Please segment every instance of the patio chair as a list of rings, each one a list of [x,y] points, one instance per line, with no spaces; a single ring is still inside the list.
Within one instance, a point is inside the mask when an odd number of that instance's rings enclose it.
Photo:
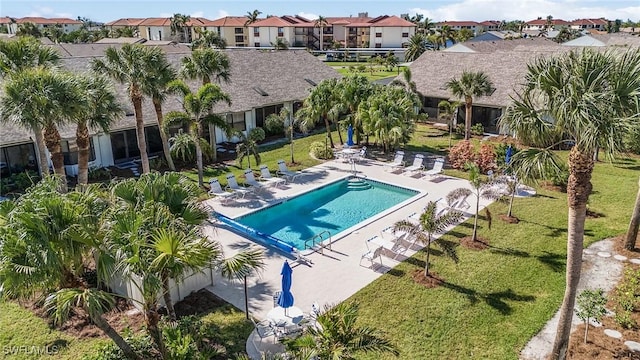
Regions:
[[[286,180],[282,178],[272,176],[270,172],[270,171],[266,165],[261,165],[260,168],[261,175],[259,179],[267,183],[272,185],[277,188],[279,184],[285,184]]]
[[[390,163],[386,163],[385,166],[385,170],[390,171],[395,171],[404,167],[405,166],[404,157],[404,151],[397,151],[395,154],[393,161]]]
[[[222,189],[222,188],[217,178],[212,178],[209,183],[210,185],[210,189],[208,193],[215,196],[222,203],[231,199],[236,196],[236,194],[232,192],[228,192]]]
[[[228,181],[227,189],[229,189],[238,194],[242,195],[243,199],[250,191],[248,189],[239,186],[235,177],[235,175],[230,173],[226,175],[227,183]]]
[[[375,250],[370,250],[365,253],[361,256],[360,263],[359,265],[362,266],[362,261],[366,259],[366,260],[370,261],[371,264],[370,264],[369,268],[372,268],[375,263],[374,261],[376,258],[379,259],[380,265],[383,265],[382,261],[382,257],[383,247],[381,246],[374,249]]]
[[[245,179],[245,183],[249,185],[249,189],[252,190],[257,193],[258,192],[267,190],[266,189],[266,184],[261,183],[256,180],[252,169],[246,169],[244,172]]]
[[[281,294],[281,291],[275,291],[273,295],[273,300],[274,308],[278,306],[278,300]]]
[[[403,169],[403,174],[413,174],[414,172],[422,170],[424,168],[423,163],[424,159],[424,155],[420,154],[416,154],[412,165],[407,167]]]
[[[408,249],[403,245],[402,241],[394,241],[383,238],[378,236],[375,236],[367,241],[368,243],[372,243],[383,248],[383,254],[387,252],[387,256],[395,260],[399,255],[403,255]],[[388,255],[390,252],[391,256]]]
[[[367,156],[366,158],[367,152],[366,154],[367,149],[366,146],[363,146],[358,154],[355,158],[355,160],[359,162],[362,161],[364,161],[363,162],[367,160]]]
[[[425,172],[426,177],[427,176],[433,176],[439,174],[443,171],[443,167],[445,160],[445,159],[441,157],[436,159],[434,163],[433,168]]]
[[[262,343],[262,340],[266,338],[273,337],[274,339],[274,344],[277,337],[276,332],[273,325],[271,324],[269,320],[264,320],[260,322],[256,322],[251,316],[250,319],[255,329],[257,334],[260,338],[260,343]],[[253,345],[258,349],[258,348],[252,338]]]
[[[285,177],[288,181],[293,182],[294,182],[297,177],[304,175],[304,173],[297,171],[293,172],[288,169],[284,160],[278,160],[277,165],[278,163],[278,169],[277,173]]]

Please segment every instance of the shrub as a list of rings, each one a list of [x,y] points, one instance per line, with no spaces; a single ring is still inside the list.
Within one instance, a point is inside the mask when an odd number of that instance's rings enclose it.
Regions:
[[[498,168],[504,168],[506,165],[505,161],[506,159],[507,148],[510,146],[512,147],[512,156],[519,152],[520,150],[515,145],[511,144],[500,143],[499,145],[494,148],[496,159],[496,164]]]
[[[272,114],[267,117],[265,121],[265,125],[266,133],[270,135],[283,135],[285,131],[284,123],[282,118],[276,114]]]
[[[18,193],[22,193],[28,188],[38,182],[40,178],[37,172],[30,170],[26,171],[12,174],[8,177],[2,179],[0,185],[0,194],[6,194],[12,192]]]
[[[493,170],[496,166],[496,157],[495,150],[493,146],[487,143],[483,143],[480,148],[476,157],[476,163],[482,173],[486,174],[489,170]]]
[[[365,72],[366,70],[366,66],[362,64],[361,64],[357,66],[357,71],[361,73]]]
[[[637,327],[636,321],[632,318],[631,313],[635,311],[640,305],[640,270],[627,269],[620,284],[615,290],[613,299],[615,304],[614,308],[615,314],[615,321],[621,326],[625,328],[630,329]]]
[[[624,141],[624,150],[636,154],[640,154],[640,128],[632,128],[624,138],[623,143]]]
[[[106,168],[94,167],[92,167],[88,169],[88,178],[90,181],[107,180],[111,179],[111,173],[110,169]]]
[[[569,171],[567,167],[565,165],[559,164],[560,168],[559,171],[553,173],[553,175],[550,180],[554,186],[557,186],[561,188],[565,191],[568,183]]]
[[[473,146],[470,141],[466,140],[459,142],[450,149],[449,156],[449,161],[452,167],[456,169],[464,169],[465,164],[468,162],[475,162],[476,153],[475,154]]]
[[[152,339],[147,335],[134,335],[130,330],[126,329],[123,338],[132,346],[133,350],[137,353],[144,359],[151,359],[156,358],[157,353],[154,348]],[[89,355],[85,355],[81,358],[84,360],[125,360],[127,359],[119,348],[112,342],[110,342],[97,348],[94,354]]]
[[[478,124],[473,125],[470,130],[472,135],[483,135],[484,133],[484,128],[482,124],[480,123],[476,123]]]
[[[319,141],[314,141],[310,146],[310,154],[314,157],[318,159],[324,159],[322,160],[332,159],[333,157],[333,152],[331,148],[329,147],[324,143]]]
[[[461,135],[464,136],[465,134],[465,124],[463,123],[461,124],[457,124],[455,128],[455,132],[457,135]]]

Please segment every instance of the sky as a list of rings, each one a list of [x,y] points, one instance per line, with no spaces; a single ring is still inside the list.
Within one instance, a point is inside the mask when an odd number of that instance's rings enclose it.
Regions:
[[[557,19],[572,20],[580,18],[600,18],[640,21],[640,0],[468,0],[424,0],[420,1],[404,0],[390,1],[368,0],[297,0],[259,1],[237,0],[49,0],[0,0],[0,16],[21,17],[31,16],[76,18],[80,16],[96,21],[106,22],[127,17],[169,17],[176,13],[215,19],[229,15],[242,16],[255,9],[262,12],[261,16],[272,15],[299,15],[312,19],[322,16],[356,16],[360,12],[368,12],[369,16],[411,14],[421,14],[435,21],[531,20],[549,15]]]

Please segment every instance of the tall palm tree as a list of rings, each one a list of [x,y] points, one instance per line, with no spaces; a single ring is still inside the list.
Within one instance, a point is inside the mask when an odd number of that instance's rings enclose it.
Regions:
[[[247,12],[246,18],[248,19],[244,22],[245,27],[256,22],[259,18],[259,15],[263,13],[256,9],[251,12]]]
[[[471,134],[473,97],[484,96],[490,96],[495,90],[493,83],[485,73],[481,72],[468,71],[464,71],[459,79],[453,78],[446,83],[446,87],[451,91],[452,95],[458,98],[464,99],[465,105],[465,140],[469,140]]]
[[[177,79],[177,72],[168,61],[164,53],[159,56],[150,58],[147,64],[147,70],[149,74],[149,86],[144,88],[145,95],[150,96],[155,110],[157,122],[162,143],[164,156],[167,162],[168,167],[172,171],[176,170],[170,151],[169,140],[164,124],[164,118],[162,106],[169,92],[168,87],[169,83]]]
[[[409,43],[406,50],[405,55],[405,60],[409,62],[416,60],[427,50],[427,40],[424,34],[416,33],[409,39]]]
[[[220,36],[217,32],[211,31],[204,29],[198,27],[194,29],[195,33],[198,35],[196,39],[192,41],[192,50],[204,48],[215,47],[219,49],[224,49],[227,47],[227,43],[225,39]]]
[[[319,28],[320,32],[320,51],[323,51],[324,49],[323,45],[324,29],[328,24],[327,20],[324,16],[319,16],[314,22],[314,27]]]
[[[230,83],[230,59],[225,53],[209,48],[204,49],[198,49],[193,51],[190,57],[186,57],[182,59],[182,67],[180,72],[183,77],[189,79],[202,79],[202,85],[211,84],[213,79],[219,83]],[[213,161],[217,161],[217,145],[215,128],[212,132],[212,142],[211,146],[213,151]],[[199,136],[203,137],[202,131]]]
[[[334,110],[341,114],[346,114],[344,117],[344,121],[353,125],[355,141],[358,145],[360,142],[360,136],[362,132],[362,125],[358,116],[358,108],[361,102],[364,101],[373,93],[374,89],[370,82],[363,75],[347,76],[339,81],[334,91],[338,91],[336,95],[342,100],[337,102]]]
[[[355,303],[349,303],[343,302],[331,308],[325,308],[325,312],[319,315],[317,319],[318,327],[309,327],[303,336],[284,341],[288,351],[294,354],[295,358],[347,360],[355,359],[355,355],[359,353],[381,354],[386,353],[398,355],[397,349],[381,334],[374,328],[357,326],[359,304]]]
[[[13,41],[0,41],[0,75],[5,77],[23,70],[35,67],[55,67],[59,65],[60,61],[60,56],[56,51],[51,48],[43,46],[39,41],[34,38],[29,36],[25,36]],[[31,112],[31,119],[14,119],[34,132],[38,154],[40,159],[39,163],[42,176],[49,175],[49,169],[42,130],[42,126],[36,121],[34,109],[21,109],[28,118],[26,112]],[[8,117],[2,116],[0,122],[5,121]],[[0,113],[6,114],[11,113],[6,111],[1,111]]]
[[[440,110],[438,115],[440,118],[444,118],[447,122],[449,130],[449,149],[451,149],[452,143],[452,133],[458,110],[462,103],[458,101],[454,101],[450,102],[446,100],[443,100],[438,103],[438,109]]]
[[[630,250],[634,250],[636,245],[637,238],[640,225],[640,179],[638,185],[639,189],[637,194],[635,203],[633,211],[630,220],[627,232],[625,238],[624,245],[625,249]]]
[[[210,111],[216,103],[223,101],[230,105],[231,101],[229,95],[223,92],[218,85],[212,84],[205,84],[194,94],[185,83],[179,80],[176,80],[169,84],[169,90],[181,94],[183,98],[183,111],[175,111],[169,112],[166,116],[166,126],[174,124],[181,124],[185,125],[189,128],[189,132],[195,141],[197,166],[198,170],[198,183],[201,188],[203,185],[203,162],[201,142],[200,141],[204,126],[211,124],[224,130],[229,134],[230,128],[226,121],[226,119],[218,115],[210,114]]]
[[[432,34],[432,29],[435,25],[435,24],[431,18],[425,17],[422,23],[422,28],[425,34]]]
[[[587,201],[592,189],[591,179],[594,163],[593,159],[596,148],[600,147],[612,156],[621,146],[621,138],[639,112],[638,91],[640,87],[640,51],[636,49],[622,53],[608,52],[597,52],[587,49],[546,58],[539,58],[529,65],[523,86],[499,122],[521,138],[542,140],[553,134],[562,134],[563,138],[574,143],[568,157],[569,178],[567,187],[568,219],[566,285],[563,303],[560,309],[560,317],[552,354],[552,359],[563,359],[566,355],[577,289],[580,278]],[[557,168],[560,161],[548,148],[517,153],[529,156],[531,168]]]
[[[472,195],[475,197],[475,204],[474,221],[472,237],[472,241],[477,241],[477,229],[479,214],[480,200],[483,198],[493,200],[500,198],[501,193],[494,188],[496,180],[483,176],[477,164],[469,162],[465,165],[469,173],[469,182],[472,188],[459,188],[454,190],[447,195],[447,202],[451,204],[458,200],[467,198]]]
[[[186,33],[187,28],[187,24],[190,20],[191,16],[177,13],[170,18],[170,27],[171,35],[174,36],[179,33],[181,34],[178,36],[179,42],[186,42],[188,41]]]
[[[251,156],[253,156],[256,162],[256,165],[260,165],[261,159],[259,152],[258,142],[264,140],[265,136],[265,131],[261,128],[254,128],[249,131],[248,135],[246,135],[242,132],[238,131],[236,132],[236,136],[240,137],[240,141],[236,146],[236,153],[238,154],[237,161],[242,168],[242,165],[244,158],[247,158],[248,164],[247,168],[251,169]]]
[[[276,51],[281,50],[288,50],[289,46],[289,44],[286,39],[278,37],[275,41],[271,43],[271,47],[272,45]]]
[[[445,232],[449,226],[456,224],[462,220],[463,215],[460,211],[454,210],[447,211],[443,214],[438,214],[437,206],[436,202],[430,201],[425,208],[417,224],[404,220],[395,223],[393,227],[394,231],[403,231],[408,233],[410,237],[415,237],[417,240],[426,245],[426,255],[424,276],[429,277],[431,246],[432,242],[440,247],[444,252],[448,256],[457,262],[458,258],[454,247],[439,238],[434,239],[434,235]]]
[[[149,63],[162,55],[162,50],[157,47],[150,47],[137,44],[125,44],[120,48],[110,47],[106,49],[104,59],[93,59],[92,66],[95,72],[104,73],[116,81],[127,86],[128,95],[133,105],[136,122],[136,131],[138,147],[140,153],[142,169],[143,173],[149,173],[150,169],[148,157],[142,106],[144,93],[148,91],[153,75],[149,73]]]
[[[335,147],[331,133],[331,126],[328,115],[335,103],[335,94],[334,89],[337,85],[337,79],[325,79],[312,89],[310,93],[304,101],[303,106],[295,115],[309,124],[315,124],[319,121],[324,121],[325,126],[330,145],[333,149]]]
[[[57,126],[76,118],[83,108],[82,104],[85,99],[75,78],[69,74],[57,72],[42,68],[35,68],[14,73],[4,85],[4,92],[0,100],[0,108],[4,122],[12,122],[26,128],[34,130],[37,145],[43,154],[45,146],[50,153],[53,166],[56,175],[60,176],[61,191],[66,191],[65,167],[60,143],[61,139]],[[40,164],[44,176],[48,175],[48,163],[46,155],[41,155]]]
[[[450,41],[455,42],[455,37],[454,39],[455,31],[455,30],[448,25],[443,25],[439,31],[440,33],[440,40],[442,45],[446,48],[447,46],[447,41]]]

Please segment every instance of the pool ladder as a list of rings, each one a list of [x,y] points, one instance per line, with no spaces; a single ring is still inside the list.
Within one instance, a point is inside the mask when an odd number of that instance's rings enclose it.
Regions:
[[[321,232],[306,240],[305,239],[304,245],[305,249],[313,249],[317,251],[317,246],[319,249],[321,254],[323,254],[323,249],[326,247],[331,250],[331,246],[332,242],[331,234],[327,229]],[[329,241],[325,244],[322,243],[327,240]]]

